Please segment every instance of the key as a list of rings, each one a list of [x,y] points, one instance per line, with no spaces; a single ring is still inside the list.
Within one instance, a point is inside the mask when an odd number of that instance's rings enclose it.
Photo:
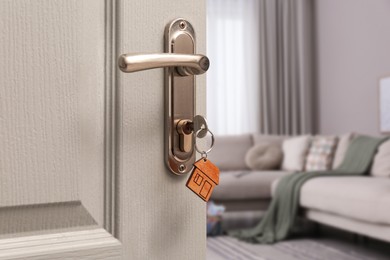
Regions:
[[[198,135],[194,137],[197,138],[203,138],[207,135],[208,129],[207,121],[203,116],[197,115],[196,115],[193,120],[193,133],[198,133]],[[201,128],[202,130],[198,132],[198,130],[200,130]]]
[[[202,199],[207,202],[209,199],[215,186],[219,184],[219,171],[218,167],[214,165],[211,161],[206,158],[202,158],[194,163],[194,168],[186,184],[186,186]]]

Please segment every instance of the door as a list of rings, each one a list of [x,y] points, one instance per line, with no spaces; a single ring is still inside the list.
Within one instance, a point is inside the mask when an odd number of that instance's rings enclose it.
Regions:
[[[196,0],[176,0],[162,1],[140,0],[5,0],[0,3],[0,259],[204,259],[206,243],[205,226],[205,204],[184,186],[188,176],[175,176],[168,171],[164,161],[164,81],[162,69],[126,74],[119,72],[116,59],[121,53],[144,52],[164,52],[164,25],[181,16],[191,22],[196,32],[198,53],[205,53],[205,2]],[[196,108],[198,114],[205,115],[205,76],[197,76]]]

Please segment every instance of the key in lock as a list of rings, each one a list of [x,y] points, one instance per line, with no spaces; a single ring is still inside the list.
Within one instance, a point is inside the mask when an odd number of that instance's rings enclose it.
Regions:
[[[208,129],[207,121],[203,116],[197,115],[196,115],[192,121],[188,119],[185,119],[179,120],[176,126],[177,131],[179,135],[179,147],[182,152],[191,152],[193,145],[194,134],[198,132],[197,138],[203,138],[207,135]]]

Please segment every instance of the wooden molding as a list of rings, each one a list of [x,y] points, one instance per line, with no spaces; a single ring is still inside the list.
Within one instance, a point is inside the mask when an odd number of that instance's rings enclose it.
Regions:
[[[92,226],[96,226],[97,224],[90,214],[83,206],[80,201],[72,201],[68,202],[29,205],[0,208],[0,235],[19,235],[20,233],[31,232],[35,232],[65,228],[80,228]]]
[[[4,239],[0,240],[0,259],[38,259],[42,260],[49,259],[121,259],[121,243],[105,230],[101,228],[79,231],[78,231],[47,234]]]
[[[117,160],[118,153],[117,152],[117,135],[116,122],[118,106],[116,101],[118,98],[116,83],[117,70],[116,39],[116,32],[117,6],[118,6],[115,0],[105,0],[105,84],[105,165],[104,212],[104,228],[114,236],[116,237],[115,226],[116,200]]]

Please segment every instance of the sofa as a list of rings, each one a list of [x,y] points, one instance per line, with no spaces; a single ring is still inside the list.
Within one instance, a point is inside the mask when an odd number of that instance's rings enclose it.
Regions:
[[[390,141],[386,141],[379,148],[368,176],[329,177],[322,177],[311,179],[303,185],[300,195],[300,205],[303,210],[303,216],[312,221],[377,239],[390,242]],[[208,158],[220,168],[220,183],[215,189],[210,199],[217,204],[221,204],[226,207],[226,211],[223,215],[222,227],[225,231],[240,228],[249,228],[255,226],[267,209],[279,179],[296,171],[282,169],[281,166],[271,170],[255,170],[248,167],[248,152],[264,140],[276,140],[282,144],[291,137],[285,137],[256,134],[246,134],[235,136],[223,136],[217,137],[215,146]],[[353,134],[337,137],[338,142],[334,149],[330,169],[335,168],[340,164],[347,149],[349,143],[353,138]]]

